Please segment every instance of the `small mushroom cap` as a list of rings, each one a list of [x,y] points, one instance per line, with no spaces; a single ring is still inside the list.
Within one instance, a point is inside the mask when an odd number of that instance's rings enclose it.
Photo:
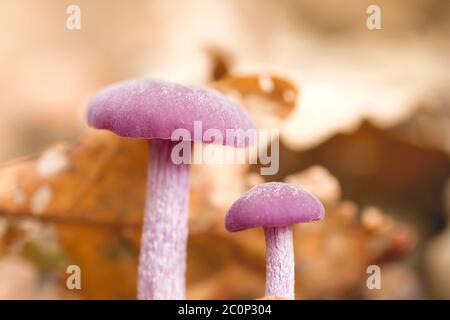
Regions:
[[[225,226],[228,231],[238,231],[250,228],[259,227],[282,227],[300,223],[323,219],[324,215],[324,208],[320,201],[312,195],[300,188],[286,183],[271,182],[255,186],[235,202],[229,210],[225,218]]]
[[[244,109],[233,103],[226,97],[217,91],[212,89],[195,86],[186,86],[158,80],[146,79],[127,81],[109,86],[97,93],[89,102],[87,116],[89,125],[98,129],[107,129],[120,136],[133,138],[158,139],[170,139],[174,129],[185,129],[190,133],[190,137],[183,140],[209,142],[244,147],[252,143],[253,138],[245,138],[244,134],[240,134],[237,139],[226,139],[226,129],[246,130],[255,128],[250,116]],[[203,134],[207,129],[215,129],[222,134],[223,142],[213,138],[209,141],[204,141]],[[201,135],[194,136],[194,121],[201,121]]]

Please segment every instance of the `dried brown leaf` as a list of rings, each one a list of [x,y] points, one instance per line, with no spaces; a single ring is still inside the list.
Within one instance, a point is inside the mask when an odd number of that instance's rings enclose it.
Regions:
[[[254,119],[258,127],[263,128],[275,128],[280,127],[281,122],[285,120],[291,115],[295,108],[298,96],[298,88],[290,81],[281,77],[270,75],[254,75],[246,76],[229,75],[211,85],[229,96],[249,111]]]

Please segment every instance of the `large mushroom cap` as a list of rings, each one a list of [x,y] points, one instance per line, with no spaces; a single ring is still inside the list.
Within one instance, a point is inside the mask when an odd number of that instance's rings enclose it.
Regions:
[[[252,143],[249,138],[245,139],[243,133],[235,141],[225,141],[226,129],[243,130],[254,129],[254,125],[248,113],[216,90],[194,86],[184,86],[159,80],[145,79],[127,81],[109,86],[97,93],[89,102],[87,116],[89,124],[98,129],[107,129],[120,136],[136,138],[157,139],[170,139],[174,129],[187,129],[191,136],[190,141],[198,141],[219,143],[242,147]],[[203,141],[203,133],[209,129],[215,129],[220,131],[223,136],[223,141]],[[194,136],[194,121],[201,121],[202,132],[201,136]]]
[[[300,188],[286,183],[271,182],[255,186],[235,202],[229,210],[225,218],[225,226],[228,231],[238,231],[250,228],[259,227],[281,227],[289,225],[323,219],[324,215],[324,208],[320,201],[312,195]]]

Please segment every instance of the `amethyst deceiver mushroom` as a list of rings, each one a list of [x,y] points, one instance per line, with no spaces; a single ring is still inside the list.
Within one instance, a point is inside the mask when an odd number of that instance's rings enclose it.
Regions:
[[[100,91],[89,102],[87,116],[89,125],[98,129],[107,129],[122,137],[151,139],[149,146],[149,157],[145,212],[142,232],[138,276],[138,299],[185,299],[185,279],[188,224],[189,164],[176,164],[172,161],[171,154],[172,148],[180,141],[171,141],[171,136],[175,129],[186,129],[191,136],[184,141],[202,141],[204,132],[209,129],[219,130],[224,137],[227,129],[243,130],[254,129],[254,125],[248,113],[215,90],[194,86],[185,86],[157,80],[146,79],[128,81],[110,86]],[[239,137],[235,140],[216,142],[243,148],[253,141]],[[201,120],[201,135],[194,135],[194,124]]]
[[[292,232],[292,224],[324,219],[324,208],[320,201],[304,190],[298,187],[284,183],[271,182],[255,186],[235,202],[229,210],[225,218],[225,226],[228,231],[239,231],[256,227],[263,227],[265,233],[267,254],[266,265],[266,281],[265,296],[271,296],[286,297],[290,299],[295,299],[295,267]]]

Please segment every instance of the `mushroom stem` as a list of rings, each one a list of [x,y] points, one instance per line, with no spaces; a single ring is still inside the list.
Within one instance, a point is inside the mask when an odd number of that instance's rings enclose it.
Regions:
[[[150,142],[149,148],[148,181],[144,219],[141,242],[138,277],[138,299],[152,300],[173,299],[181,300],[185,298],[185,279],[188,226],[189,164],[173,164],[171,157],[172,148],[179,142],[155,139]]]
[[[268,227],[264,228],[266,243],[267,256],[266,267],[266,281],[265,296],[272,296],[285,297],[289,299],[295,299],[294,287],[295,287],[295,268],[292,233],[292,226],[286,227]]]

